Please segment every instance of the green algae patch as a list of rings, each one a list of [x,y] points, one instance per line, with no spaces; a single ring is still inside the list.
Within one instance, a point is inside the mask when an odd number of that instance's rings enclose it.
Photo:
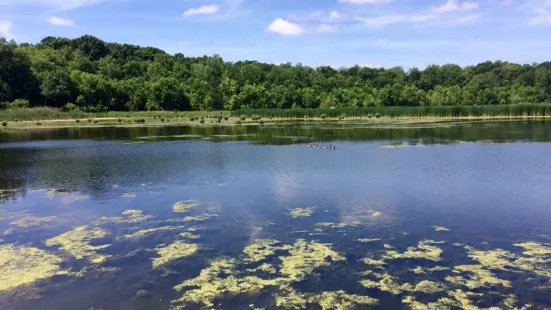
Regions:
[[[383,260],[378,260],[371,258],[368,257],[363,259],[364,264],[368,265],[373,266],[381,267],[385,265],[387,263]]]
[[[27,228],[40,226],[46,223],[52,222],[52,221],[56,220],[56,216],[44,217],[37,217],[30,215],[26,215],[26,216],[18,220],[11,223],[11,225]]]
[[[369,243],[374,242],[382,240],[378,238],[364,238],[362,239],[358,239],[359,242],[364,243]]]
[[[126,239],[140,239],[148,236],[149,235],[157,233],[175,231],[184,229],[183,227],[173,226],[160,226],[162,227],[151,228],[147,229],[139,230],[131,234],[127,234],[123,236]]]
[[[299,293],[291,288],[284,288],[281,292],[276,295],[275,301],[277,308],[288,309],[306,309],[310,305],[318,305],[323,310],[343,310],[356,309],[362,306],[373,306],[378,304],[378,300],[367,296],[349,294],[344,291],[327,291],[319,294],[309,293]]]
[[[439,299],[435,302],[431,302],[427,304],[418,301],[412,296],[406,296],[402,301],[402,303],[407,304],[410,309],[415,310],[443,310],[452,309],[453,307],[457,307],[457,302],[449,298],[444,297]]]
[[[366,279],[359,281],[361,285],[367,288],[376,289],[396,295],[402,294],[402,287],[397,283],[397,278],[385,273],[383,274],[378,274],[376,273],[372,275],[378,280]]]
[[[446,290],[446,286],[444,284],[427,280],[422,280],[424,281],[419,282],[413,289],[414,292],[418,292],[428,294],[432,294],[444,291]]]
[[[13,290],[22,286],[29,285],[38,281],[48,279],[56,275],[67,274],[67,272],[62,270],[60,265],[63,261],[62,258],[37,248],[9,245],[0,246],[0,292]]]
[[[193,234],[192,232],[188,231],[180,233],[180,236],[187,239],[195,240],[201,238],[201,236],[197,234]]]
[[[459,273],[467,273],[469,277],[457,276],[450,276],[446,277],[446,281],[455,284],[462,285],[470,289],[474,289],[484,287],[491,287],[495,286],[500,285],[507,288],[511,287],[510,281],[501,279],[496,276],[490,271],[484,268],[480,265],[462,265],[458,266],[455,266],[454,270]]]
[[[96,251],[102,250],[110,246],[110,244],[105,245],[93,246],[89,243],[96,239],[102,239],[109,235],[109,231],[99,228],[89,229],[84,226],[80,226],[71,231],[62,234],[56,237],[46,240],[45,244],[50,247],[55,246],[59,246],[59,249],[69,254],[77,259],[87,259],[93,263],[103,263],[110,256],[97,254]]]
[[[292,247],[288,245],[282,245],[280,241],[268,239],[256,239],[254,243],[246,247],[243,251],[245,255],[244,262],[247,263],[251,263],[260,262],[274,255],[275,255],[276,251],[285,250],[290,250]]]
[[[145,221],[151,218],[152,216],[143,214],[143,211],[139,210],[127,210],[122,212],[122,216],[116,217],[103,217],[96,223],[98,224],[113,223],[136,223]]]
[[[341,261],[345,259],[332,249],[330,244],[324,244],[313,241],[309,242],[303,239],[298,239],[289,251],[290,255],[281,257],[282,264],[280,270],[281,274],[291,281],[298,281],[304,279],[305,276],[310,274],[317,268],[330,265],[332,261]]]
[[[181,201],[176,203],[172,206],[173,212],[178,213],[184,213],[189,211],[199,206],[199,203],[200,202],[188,200],[190,201]]]
[[[433,226],[433,228],[434,228],[436,232],[448,232],[451,230],[443,226]]]
[[[393,249],[393,246],[389,244],[385,244],[382,246],[386,249]]]
[[[206,221],[212,218],[214,218],[218,216],[217,214],[213,214],[206,213],[196,216],[186,216],[183,220],[184,222],[201,221]]]
[[[417,247],[409,247],[404,253],[400,253],[392,250],[388,251],[384,254],[383,258],[388,259],[425,259],[433,261],[440,261],[443,252],[440,248],[433,245],[443,243],[430,240],[424,240],[420,241]]]
[[[179,285],[174,287],[175,290],[183,293],[182,297],[173,302],[173,309],[183,309],[192,305],[201,305],[208,308],[213,308],[215,299],[226,295],[230,295],[234,296],[248,294],[255,294],[260,292],[267,286],[276,286],[280,282],[277,280],[267,280],[252,276],[240,278],[235,276],[235,266],[237,262],[233,259],[219,259],[212,262],[210,266],[202,270],[199,275],[195,278],[185,281]]]
[[[551,253],[551,247],[534,242],[528,242],[524,243],[514,244],[514,246],[521,247],[525,250],[523,254],[527,256],[539,256],[550,255]]]
[[[277,269],[273,265],[266,263],[264,263],[262,264],[256,268],[245,269],[250,273],[261,272],[263,272],[272,274],[276,274],[277,273]]]
[[[158,258],[153,259],[152,264],[154,268],[164,265],[176,260],[193,255],[199,250],[199,246],[196,244],[191,244],[180,241],[178,241],[165,247],[156,248],[155,251],[159,254]]]
[[[382,212],[377,211],[371,214],[373,215],[370,215],[374,218],[378,218],[382,216]]]
[[[289,212],[289,215],[294,218],[309,217],[313,214],[314,210],[311,208],[295,208]]]

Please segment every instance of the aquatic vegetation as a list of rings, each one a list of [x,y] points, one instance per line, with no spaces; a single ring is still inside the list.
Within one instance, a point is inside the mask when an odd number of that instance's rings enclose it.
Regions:
[[[136,194],[132,193],[123,193],[121,196],[121,198],[130,199],[136,198]]]
[[[217,214],[213,214],[205,213],[198,216],[186,216],[183,220],[184,222],[199,221],[205,221],[218,216]]]
[[[506,270],[506,267],[512,266],[511,259],[512,261],[515,257],[513,254],[505,250],[499,249],[485,251],[475,250],[469,247],[465,247],[469,252],[468,256],[475,261],[479,262],[483,266],[487,268],[492,269]]]
[[[156,248],[155,251],[159,254],[158,258],[153,259],[152,264],[154,268],[167,264],[178,259],[190,256],[194,254],[199,250],[199,246],[196,244],[191,244],[180,241],[176,242],[164,247]]]
[[[161,227],[139,230],[131,234],[127,234],[123,236],[124,238],[129,239],[138,239],[146,237],[148,235],[161,232],[166,232],[185,229],[183,228],[185,227],[173,226],[161,226]]]
[[[200,205],[199,204],[197,201],[193,201],[189,200],[191,201],[181,201],[176,203],[172,206],[173,212],[178,213],[184,213]]]
[[[443,226],[433,226],[433,228],[434,228],[436,232],[447,232],[451,230]]]
[[[365,264],[373,266],[383,266],[387,263],[383,260],[378,260],[371,258],[364,258],[363,261]]]
[[[382,239],[376,238],[364,238],[362,239],[358,239],[358,241],[363,243],[367,243],[379,241]]]
[[[94,246],[90,245],[91,241],[97,239],[102,239],[109,235],[109,231],[98,228],[89,229],[84,226],[80,226],[71,231],[66,232],[56,237],[46,240],[45,244],[50,247],[58,245],[61,250],[66,252],[77,259],[87,259],[93,263],[102,263],[110,256],[97,254],[96,251],[104,249],[110,246],[110,244]]]
[[[312,215],[314,211],[312,208],[296,208],[292,210],[291,210],[289,214],[291,217],[296,218],[304,217],[308,217]]]
[[[267,263],[263,263],[263,264],[257,267],[258,268],[247,269],[247,272],[253,273],[261,271],[261,272],[265,272],[273,274],[277,273],[277,269],[272,265]]]
[[[367,288],[375,288],[380,290],[386,292],[396,295],[402,294],[402,288],[397,282],[397,278],[385,273],[383,274],[374,273],[373,276],[377,278],[377,280],[365,279],[360,281],[361,285]]]
[[[243,251],[245,255],[244,262],[249,263],[260,262],[274,255],[276,251],[285,250],[290,250],[292,246],[286,245],[281,245],[280,241],[268,239],[256,239],[254,243],[246,247]]]
[[[290,250],[289,249],[290,256],[286,256],[280,257],[282,263],[280,271],[282,275],[283,275],[291,281],[297,281],[302,280],[305,276],[310,274],[317,268],[330,265],[332,261],[344,260],[344,257],[341,256],[331,248],[331,245],[327,244],[318,243],[314,241],[309,242],[303,239],[298,239]]]
[[[149,219],[153,216],[147,215],[143,215],[143,211],[139,210],[127,210],[123,212],[122,213],[123,216],[115,217],[103,217],[96,223],[98,224],[111,223],[111,222],[118,223],[135,223],[144,221]]]
[[[56,218],[55,216],[43,217],[38,217],[30,215],[26,215],[26,216],[18,220],[11,223],[13,225],[20,227],[26,227],[24,228],[32,227],[41,226],[42,224],[54,221]]]
[[[372,213],[371,217],[372,216],[374,218],[378,218],[382,216],[382,212],[377,211],[377,212]]]
[[[276,294],[276,307],[284,309],[304,309],[308,308],[308,305],[319,305],[324,310],[332,309],[337,310],[343,310],[356,309],[360,306],[373,306],[378,304],[378,300],[367,296],[349,294],[344,291],[327,291],[319,294],[307,293],[299,293],[291,288],[282,288],[280,293]]]
[[[177,291],[184,291],[180,299],[173,301],[174,309],[182,309],[192,304],[198,305],[202,305],[209,308],[214,307],[214,299],[228,294],[233,295],[252,294],[260,292],[267,286],[276,286],[280,282],[277,280],[267,280],[251,276],[241,278],[234,276],[236,261],[232,259],[220,259],[212,262],[210,266],[202,270],[198,277],[186,281],[173,288]],[[188,289],[191,287],[197,287],[194,289]]]
[[[382,246],[386,249],[393,249],[393,246],[389,244],[385,244]]]
[[[336,223],[328,222],[324,222],[322,223],[317,223],[314,225],[326,228],[345,228],[351,225],[344,223]]]
[[[470,277],[466,278],[461,276],[452,276],[446,277],[446,281],[456,284],[462,285],[472,289],[491,286],[501,285],[505,287],[511,287],[510,281],[506,280],[500,279],[494,275],[491,271],[485,269],[480,265],[461,265],[453,267],[455,271],[461,273],[468,273]]]
[[[280,292],[275,297],[275,303],[277,308],[288,309],[306,309],[308,302],[309,304],[308,294],[300,293],[296,292],[295,290],[290,287],[283,287]]]
[[[409,247],[404,253],[400,253],[392,250],[386,252],[383,257],[386,259],[425,259],[435,261],[440,261],[441,259],[442,249],[433,245],[443,243],[430,240],[424,240],[420,241],[417,247]]]
[[[457,302],[451,299],[445,297],[439,299],[435,302],[431,302],[427,304],[422,303],[418,301],[412,296],[406,296],[402,301],[402,303],[407,304],[411,310],[441,310],[450,309],[457,306]]]
[[[25,285],[29,285],[38,281],[47,279],[56,275],[67,274],[67,272],[62,270],[60,265],[63,261],[62,258],[37,248],[9,245],[2,245],[0,248],[0,292],[12,290]]]
[[[195,234],[194,234],[188,231],[180,233],[180,237],[181,235],[183,238],[195,240],[200,238],[202,236]]]
[[[430,268],[422,268],[421,266],[417,266],[413,269],[409,269],[416,274],[428,274],[434,272],[446,271],[451,270],[451,268],[442,266],[437,266]]]
[[[420,292],[428,294],[433,294],[439,292],[445,291],[447,289],[445,285],[441,283],[425,280],[423,280],[416,285],[413,290],[415,292]]]
[[[542,245],[542,244],[534,242],[525,242],[527,243],[513,244],[518,247],[521,247],[526,250],[523,253],[524,255],[529,256],[537,256],[550,255],[551,253],[551,246]]]

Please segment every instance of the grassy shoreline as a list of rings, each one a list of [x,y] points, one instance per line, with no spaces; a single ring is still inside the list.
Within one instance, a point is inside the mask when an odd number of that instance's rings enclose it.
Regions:
[[[130,118],[127,111],[125,117],[95,114],[93,118],[69,118],[15,121],[8,121],[6,125],[0,126],[0,132],[5,132],[21,130],[33,130],[63,128],[86,128],[109,127],[120,127],[124,128],[137,127],[197,126],[251,126],[272,125],[289,123],[314,124],[355,124],[372,127],[386,127],[415,125],[419,126],[445,124],[451,125],[457,123],[479,121],[496,121],[545,120],[551,120],[551,116],[476,116],[454,117],[436,117],[432,116],[418,117],[391,117],[367,118],[363,117],[329,118],[312,117],[308,118],[296,118],[284,117],[255,119],[239,117],[224,117],[219,121],[219,117],[207,116],[199,116],[201,112],[183,112],[176,116],[169,112],[162,113],[154,116],[145,117],[143,112],[130,113]],[[200,117],[205,117],[202,121]],[[191,121],[192,117],[196,120]]]

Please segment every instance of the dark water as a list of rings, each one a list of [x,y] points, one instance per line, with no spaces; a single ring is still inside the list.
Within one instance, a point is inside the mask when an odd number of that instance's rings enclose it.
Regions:
[[[210,306],[194,302],[171,303],[198,286],[190,286],[179,292],[172,287],[197,276],[217,258],[235,258],[234,275],[218,275],[216,294],[210,297],[211,307],[222,309],[293,308],[288,304],[276,304],[277,296],[288,296],[290,290],[311,299],[305,304],[295,304],[294,308],[336,309],[341,298],[325,304],[318,302],[322,292],[340,292],[378,299],[378,309],[421,308],[418,304],[402,302],[410,296],[424,305],[448,298],[447,308],[519,308],[530,303],[536,310],[551,306],[551,122],[499,122],[411,128],[362,128],[358,126],[305,126],[201,128],[134,128],[62,129],[0,135],[0,189],[4,189],[0,206],[0,244],[42,249],[63,259],[60,269],[67,272],[0,292],[0,309],[167,309],[172,306],[193,309]],[[102,229],[107,235],[88,240],[87,246],[112,245],[79,258],[72,252],[45,241],[81,226],[88,230]],[[296,249],[281,249],[253,263],[247,262],[242,250],[259,239],[275,239]],[[153,269],[152,261],[160,255],[154,250],[178,241],[197,245],[197,251]],[[340,256],[314,252],[318,263],[302,258],[296,241],[302,239],[313,247],[322,243]],[[303,267],[301,277],[291,279],[281,262],[293,256],[313,268]],[[252,290],[245,280],[235,287],[227,283],[228,278],[243,279],[249,276],[280,282]],[[430,292],[403,287],[406,282],[414,287],[422,281],[440,284],[441,289]],[[15,221],[30,216],[37,218],[56,217],[29,227],[19,227]],[[173,213],[174,203],[192,200],[199,205],[184,213]],[[147,218],[132,221],[120,214],[126,210],[140,210]],[[337,146],[334,151],[306,147],[306,140]],[[137,238],[124,237],[139,230],[169,227]],[[527,253],[518,243],[537,243],[538,253]],[[291,217],[291,211],[298,208],[311,210],[311,216]],[[275,267],[274,272],[250,271],[264,262]],[[391,293],[382,277],[389,276],[400,288]],[[343,309],[364,309],[370,306],[343,302]],[[363,263],[364,257],[385,262],[381,266]],[[100,263],[91,262],[98,255],[110,256]],[[476,266],[478,274],[456,266]],[[451,269],[431,272],[425,269],[444,266]],[[444,243],[430,243],[428,250],[421,245],[428,239]],[[435,248],[443,251],[434,257],[427,254]],[[185,216],[205,216],[201,219],[184,220]],[[377,284],[369,286],[361,283],[365,278]],[[196,234],[196,238],[183,237],[182,233]],[[435,226],[444,227],[450,231],[436,231]],[[419,265],[425,273],[411,271]],[[199,296],[205,300],[206,284]],[[7,264],[0,256],[0,268]]]

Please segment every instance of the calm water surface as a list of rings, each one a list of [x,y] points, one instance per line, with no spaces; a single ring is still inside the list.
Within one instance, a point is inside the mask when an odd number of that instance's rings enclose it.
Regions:
[[[0,134],[0,250],[0,281],[0,309],[190,309],[207,308],[230,309],[270,308],[347,309],[422,309],[432,303],[442,309],[481,308],[512,309],[530,305],[535,309],[551,308],[551,122],[508,122],[413,128],[378,129],[355,126],[306,125],[273,127],[195,128],[133,128],[64,129]],[[306,147],[306,140],[335,145],[334,151]],[[39,248],[38,264],[29,263],[22,255]],[[12,285],[14,268],[31,280]],[[188,209],[175,213],[173,206],[179,202]],[[359,296],[368,296],[378,301],[366,301]],[[225,261],[226,269],[216,266]]]

